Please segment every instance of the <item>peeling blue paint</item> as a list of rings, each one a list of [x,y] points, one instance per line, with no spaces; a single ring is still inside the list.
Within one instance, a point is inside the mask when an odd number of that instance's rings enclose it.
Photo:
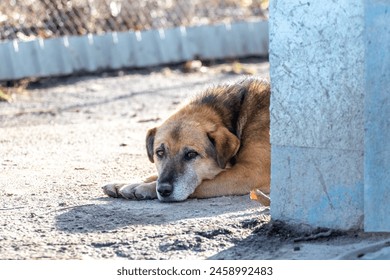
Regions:
[[[272,218],[318,226],[343,229],[362,228],[363,212],[363,155],[361,151],[336,150],[298,147],[272,146],[271,159],[271,212]],[[327,187],[325,193],[323,184]]]
[[[363,218],[362,214],[363,200],[363,194],[362,190],[364,185],[363,182],[359,182],[353,186],[330,186],[329,189],[330,189],[329,196],[332,203],[331,205],[328,200],[326,196],[322,196],[319,202],[310,209],[308,211],[307,215],[307,220],[309,224],[316,224],[319,219],[323,220],[331,226],[341,223],[345,220],[356,220],[356,213],[360,213],[361,220]]]

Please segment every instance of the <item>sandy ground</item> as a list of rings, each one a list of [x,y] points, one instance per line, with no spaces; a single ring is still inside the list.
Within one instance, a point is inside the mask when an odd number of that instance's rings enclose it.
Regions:
[[[325,229],[310,229],[300,226],[293,226],[270,220],[269,209],[249,199],[249,196],[225,197],[168,204],[157,201],[131,201],[109,198],[103,195],[101,186],[108,182],[138,180],[154,172],[154,166],[148,161],[144,146],[145,130],[156,125],[173,111],[183,101],[195,93],[213,84],[239,80],[243,76],[230,73],[232,64],[221,64],[210,68],[205,73],[199,72],[184,74],[179,67],[125,72],[48,80],[32,85],[30,89],[13,96],[13,102],[0,104],[0,259],[244,259],[322,259],[345,258],[383,258],[390,255],[386,241],[390,235],[332,231]],[[238,66],[263,77],[268,77],[268,62],[249,60]],[[368,249],[361,249],[372,245],[371,256]]]

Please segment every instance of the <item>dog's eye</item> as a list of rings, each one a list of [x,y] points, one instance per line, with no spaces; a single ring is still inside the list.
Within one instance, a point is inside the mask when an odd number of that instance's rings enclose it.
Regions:
[[[156,153],[157,157],[161,159],[162,158],[163,158],[165,154],[164,150],[157,150]]]
[[[198,155],[198,153],[194,151],[190,151],[185,154],[185,158],[186,160],[190,160],[196,158]]]

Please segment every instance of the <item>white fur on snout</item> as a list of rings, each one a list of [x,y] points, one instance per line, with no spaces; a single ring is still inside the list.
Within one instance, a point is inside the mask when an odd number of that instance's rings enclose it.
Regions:
[[[161,201],[171,202],[176,201],[183,201],[187,199],[195,190],[200,183],[198,179],[198,177],[194,169],[189,165],[186,169],[184,173],[176,179],[173,186],[173,190],[172,194],[168,197],[163,197],[157,192],[158,199]],[[157,187],[158,189],[158,184]]]

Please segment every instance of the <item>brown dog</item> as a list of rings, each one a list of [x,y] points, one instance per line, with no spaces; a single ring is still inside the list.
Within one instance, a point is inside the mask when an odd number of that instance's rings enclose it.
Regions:
[[[253,79],[247,79],[237,84],[218,86],[205,91],[169,118],[160,126],[149,130],[146,139],[147,154],[151,162],[156,164],[158,176],[153,176],[138,184],[109,184],[103,187],[104,192],[110,197],[122,197],[130,199],[158,199],[165,202],[182,201],[189,197],[196,198],[206,198],[219,196],[248,194],[252,190],[257,189],[260,194],[259,200],[265,205],[269,205],[269,198],[262,193],[269,194],[270,178],[270,143],[269,136],[270,118],[269,114],[270,88],[269,83]]]

